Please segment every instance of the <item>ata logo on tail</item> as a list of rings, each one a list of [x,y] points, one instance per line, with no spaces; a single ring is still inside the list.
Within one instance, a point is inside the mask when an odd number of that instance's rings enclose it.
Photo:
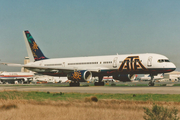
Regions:
[[[141,68],[143,70],[147,70],[141,62],[139,58],[139,56],[130,56],[126,58],[122,63],[119,68],[119,71],[127,70],[130,71],[136,71]]]

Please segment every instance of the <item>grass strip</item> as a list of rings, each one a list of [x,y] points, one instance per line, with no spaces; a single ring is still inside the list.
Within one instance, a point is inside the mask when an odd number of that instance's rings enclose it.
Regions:
[[[1,91],[0,94],[0,99],[6,99],[4,100],[10,99],[14,100],[17,99],[34,100],[38,101],[51,100],[55,101],[60,100],[68,100],[83,99],[86,97],[96,96],[99,100],[102,99],[109,99],[124,100],[141,101],[157,101],[174,102],[180,102],[180,94],[112,94],[94,93],[96,94],[90,93],[65,93],[61,92],[57,93],[44,92],[34,91],[27,92],[19,91]]]

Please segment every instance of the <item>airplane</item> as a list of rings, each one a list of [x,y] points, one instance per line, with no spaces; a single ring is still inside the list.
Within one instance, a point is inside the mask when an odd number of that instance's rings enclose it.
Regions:
[[[65,83],[70,82],[70,79],[69,81],[67,77],[60,77],[60,79],[61,83]]]
[[[24,30],[26,31],[23,31],[24,36],[28,55],[30,59],[30,63],[24,65],[24,64],[2,63],[2,64],[10,66],[14,66],[23,67],[35,72],[45,75],[48,75],[62,77],[68,77],[69,80],[71,80],[70,86],[80,86],[79,82],[92,80],[90,79],[93,77],[98,77],[99,81],[94,83],[95,86],[104,86],[104,82],[102,82],[103,76],[113,76],[113,79],[119,80],[124,82],[129,81],[134,75],[135,74],[149,74],[151,75],[151,79],[149,83],[149,86],[154,86],[154,76],[160,73],[165,73],[173,71],[176,69],[176,66],[171,62],[169,60],[166,56],[160,54],[152,53],[130,54],[117,55],[97,56],[80,57],[60,58],[47,58],[42,52],[32,36],[28,30]]]
[[[26,82],[32,78],[33,78],[34,74],[35,73],[29,72],[30,73],[26,72],[1,72],[0,75],[0,83],[13,83],[18,82],[16,83],[22,82],[20,83]]]
[[[61,82],[61,80],[60,77],[53,77],[53,76],[48,76],[48,75],[40,75],[40,74],[36,74],[33,78],[32,80],[34,82],[40,81],[40,82],[47,82],[47,83],[58,83]],[[67,77],[66,77],[67,78]],[[67,79],[66,80],[67,80]]]
[[[148,74],[146,74],[142,77],[140,77],[140,80],[146,81],[150,81],[151,80],[151,76]],[[154,80],[159,80],[164,78],[164,74],[159,74],[155,76],[154,75]]]
[[[102,80],[102,81],[107,82],[116,82],[116,80],[112,78],[114,77],[112,76],[104,76]],[[134,74],[134,76],[132,76],[130,80],[132,81],[130,82],[134,82],[138,75]]]

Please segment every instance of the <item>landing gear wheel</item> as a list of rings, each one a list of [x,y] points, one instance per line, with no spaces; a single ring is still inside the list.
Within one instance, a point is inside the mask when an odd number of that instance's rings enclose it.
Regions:
[[[95,82],[94,85],[95,86],[104,86],[104,82],[102,82],[103,76],[104,75],[100,75],[98,76],[99,82]]]
[[[69,83],[70,88],[72,86],[80,86],[80,84],[77,80],[76,82],[73,82]]]
[[[150,81],[148,84],[148,86],[154,86],[154,82]]]

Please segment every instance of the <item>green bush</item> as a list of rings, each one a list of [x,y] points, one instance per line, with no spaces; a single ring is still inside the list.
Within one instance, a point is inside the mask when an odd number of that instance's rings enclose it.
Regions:
[[[170,109],[167,108],[162,106],[153,105],[152,110],[151,110],[148,108],[144,107],[144,111],[146,115],[142,117],[146,120],[179,120],[179,117],[177,117],[178,111],[176,108]]]
[[[92,97],[87,97],[85,98],[85,102],[98,102],[98,98],[95,96],[90,96]]]

